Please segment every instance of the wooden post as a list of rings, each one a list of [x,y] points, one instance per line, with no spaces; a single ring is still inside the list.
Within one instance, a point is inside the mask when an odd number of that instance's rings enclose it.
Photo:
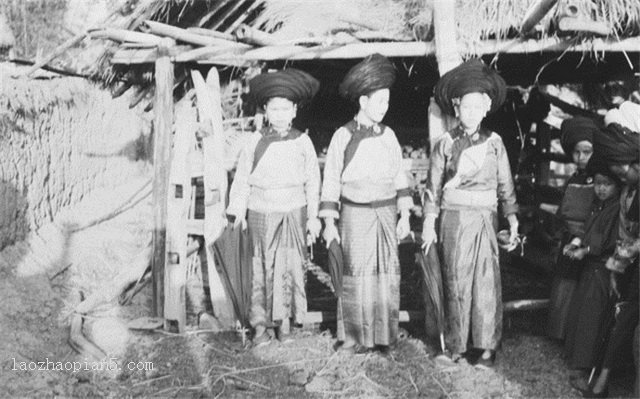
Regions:
[[[155,63],[155,82],[156,86],[154,110],[155,110],[154,127],[154,176],[153,191],[154,221],[153,244],[152,272],[154,316],[163,316],[164,312],[164,275],[165,255],[166,219],[171,148],[173,117],[173,90],[174,76],[173,65],[169,56],[169,49],[175,43],[169,39],[164,39],[159,46],[159,57]]]
[[[462,61],[458,50],[455,17],[455,0],[435,0],[433,18],[435,49],[439,72],[440,76],[459,65]],[[452,127],[452,118],[442,113],[432,97],[430,103],[428,113],[430,150],[438,138]]]
[[[186,97],[176,105],[175,122],[175,132],[173,136],[173,148],[171,154],[169,181],[169,190],[167,204],[166,252],[164,285],[164,326],[166,331],[173,331],[184,332],[186,327],[186,286],[188,262],[188,254],[187,243],[188,239],[187,224],[189,209],[191,185],[191,178],[189,160],[190,149],[195,147],[195,134],[197,127],[195,110],[191,105],[191,101]]]

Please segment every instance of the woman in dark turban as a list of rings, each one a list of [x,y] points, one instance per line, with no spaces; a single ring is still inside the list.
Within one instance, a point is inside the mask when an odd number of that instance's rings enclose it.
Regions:
[[[389,107],[390,88],[395,80],[395,68],[389,60],[377,53],[366,58],[348,72],[339,88],[341,94],[359,105],[359,110],[353,119],[334,133],[327,153],[319,213],[325,222],[323,236],[328,246],[334,241],[341,242],[344,256],[342,295],[338,302],[337,336],[343,350],[361,352],[378,346],[386,347],[395,342],[398,334],[400,269],[398,255],[398,239],[409,235],[409,212],[413,204],[408,187],[408,179],[402,168],[402,152],[394,132],[381,123]]]
[[[518,228],[516,196],[506,149],[499,135],[481,127],[481,123],[487,113],[497,110],[505,100],[506,84],[502,78],[479,60],[473,58],[443,75],[434,88],[436,101],[442,110],[458,119],[458,126],[443,135],[435,144],[431,155],[424,212],[423,241],[425,249],[433,243],[439,241],[445,297],[445,342],[455,361],[467,350],[467,342],[470,336],[474,347],[481,348],[483,352],[477,363],[477,367],[491,367],[495,359],[495,351],[500,342],[502,326],[502,303],[497,241],[496,236],[498,202],[510,225],[510,245],[515,248]],[[436,234],[436,221],[439,217],[439,240]]]
[[[277,337],[281,340],[288,339],[290,331],[290,318],[303,323],[307,307],[303,264],[306,254],[306,231],[314,241],[319,236],[321,225],[318,216],[320,177],[319,165],[314,147],[309,137],[291,126],[299,104],[309,101],[318,92],[319,82],[307,73],[292,68],[278,72],[260,74],[250,81],[250,96],[258,106],[263,107],[268,123],[262,130],[251,135],[241,153],[231,191],[227,214],[234,217],[236,226],[246,227],[248,217],[248,228],[253,247],[253,270],[250,322],[255,329],[254,345],[268,344],[270,337],[266,330],[277,326]]]
[[[593,175],[587,172],[586,166],[590,159],[593,152],[593,138],[599,128],[592,119],[579,116],[563,121],[561,128],[561,144],[565,154],[571,157],[578,170],[569,179],[557,214],[563,225],[559,233],[560,237],[561,247],[565,246],[571,238],[583,234],[585,221],[589,215],[594,197],[593,182]],[[551,289],[547,328],[547,334],[551,337],[561,340],[565,338],[568,314],[572,296],[577,284],[578,273],[580,264],[561,254],[557,257],[556,268],[556,274],[553,280]]]

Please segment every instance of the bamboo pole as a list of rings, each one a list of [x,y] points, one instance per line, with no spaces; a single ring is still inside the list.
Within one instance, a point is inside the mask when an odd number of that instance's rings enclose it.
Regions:
[[[213,51],[214,47],[210,47],[201,54],[202,58],[194,57],[199,63],[209,64],[243,66],[256,61],[267,61],[283,59],[290,60],[334,59],[353,59],[362,58],[372,53],[377,52],[388,57],[421,57],[435,53],[435,45],[431,42],[386,42],[384,43],[358,43],[329,47],[319,46],[310,48],[299,46],[269,46],[249,51],[229,48],[219,53],[214,51],[215,56],[207,57],[205,51]],[[604,39],[600,38],[578,44],[561,38],[554,37],[541,40],[524,40],[520,39],[506,40],[487,40],[471,47],[463,47],[464,52],[481,55],[486,54],[520,54],[554,52],[636,52],[640,46],[640,37],[633,37],[619,40],[611,38]],[[157,59],[156,49],[119,49],[111,60],[112,64],[139,64],[153,62]],[[200,49],[192,49],[185,46],[179,46],[171,50],[177,59],[188,51],[195,51]]]
[[[558,29],[562,32],[583,32],[590,33],[602,36],[607,36],[612,33],[612,28],[606,22],[587,20],[583,18],[563,17],[558,22]]]
[[[528,10],[523,19],[521,26],[520,33],[524,35],[533,29],[545,16],[557,2],[557,0],[539,0],[531,6]]]
[[[26,72],[26,76],[30,76],[36,71],[46,65],[54,59],[62,54],[70,48],[81,42],[88,34],[87,30],[69,39],[61,45],[57,47],[54,51],[40,61],[36,63]]]
[[[178,54],[175,58],[175,62],[188,62],[205,58],[217,57],[217,56],[233,54],[241,54],[242,49],[233,49],[225,47],[213,46],[209,46],[205,47],[201,47]]]
[[[196,27],[187,27],[187,31],[205,36],[209,36],[212,37],[232,41],[236,41],[235,37],[231,34],[227,33],[204,28]]]
[[[149,28],[150,32],[157,35],[169,37],[173,39],[191,44],[202,46],[237,46],[238,43],[231,41],[203,35],[195,33],[191,31],[155,21],[146,20],[145,23]]]
[[[153,195],[154,222],[152,271],[154,316],[164,316],[164,278],[165,256],[166,225],[169,167],[171,155],[171,148],[173,117],[173,89],[174,76],[173,65],[169,57],[169,48],[175,44],[173,40],[163,39],[160,44],[158,51],[160,56],[155,63],[155,79],[156,89],[155,93],[154,144],[154,172]]]
[[[237,40],[244,43],[261,46],[273,46],[278,45],[278,41],[274,39],[272,35],[268,33],[254,28],[250,26],[245,24],[241,24],[233,33]]]
[[[104,29],[91,31],[89,35],[92,39],[101,38],[121,42],[135,43],[143,45],[152,45],[157,46],[162,38],[156,35],[122,29],[114,29],[110,28],[108,29]]]
[[[433,18],[435,49],[436,57],[440,76],[459,65],[462,61],[458,48],[455,18],[455,2],[452,0],[435,0]],[[432,96],[428,110],[429,133],[430,151],[438,139],[447,131],[452,127],[453,119],[442,113]]]

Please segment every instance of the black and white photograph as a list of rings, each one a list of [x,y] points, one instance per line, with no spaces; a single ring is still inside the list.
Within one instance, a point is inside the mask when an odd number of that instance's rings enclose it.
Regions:
[[[640,398],[640,0],[0,0],[0,398],[429,398],[442,399],[551,398]]]

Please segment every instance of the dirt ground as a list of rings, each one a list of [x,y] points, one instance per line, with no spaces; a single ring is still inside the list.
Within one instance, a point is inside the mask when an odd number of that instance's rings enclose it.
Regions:
[[[5,251],[0,259],[0,397],[220,397],[227,398],[264,397],[327,397],[531,398],[580,397],[568,384],[568,373],[560,345],[543,337],[544,310],[506,314],[504,337],[496,368],[488,371],[479,370],[468,364],[448,365],[436,360],[437,346],[423,339],[422,322],[403,323],[400,341],[386,354],[378,352],[356,355],[333,352],[332,324],[307,326],[295,330],[293,342],[283,343],[275,341],[258,349],[244,345],[238,332],[214,333],[190,327],[185,334],[127,329],[127,322],[150,314],[151,291],[149,286],[137,294],[129,304],[120,307],[115,300],[90,313],[85,322],[85,333],[108,353],[109,362],[101,364],[81,357],[67,344],[69,316],[79,300],[75,294],[79,287],[85,296],[99,290],[115,271],[127,266],[127,260],[145,247],[148,238],[149,202],[142,201],[109,220],[88,227],[67,237],[63,257],[69,268],[42,264],[25,273],[23,261],[16,261],[16,249]],[[108,213],[113,206],[136,191],[142,182],[134,182],[128,187],[94,196],[65,216],[65,222]],[[631,397],[632,372],[618,373],[611,390],[614,396]],[[505,296],[515,295],[523,290],[519,273],[504,275]],[[402,303],[408,304],[416,292],[406,288]],[[63,370],[75,362],[81,370]],[[318,286],[318,282],[310,278],[309,287]],[[407,271],[410,280],[414,271]]]

